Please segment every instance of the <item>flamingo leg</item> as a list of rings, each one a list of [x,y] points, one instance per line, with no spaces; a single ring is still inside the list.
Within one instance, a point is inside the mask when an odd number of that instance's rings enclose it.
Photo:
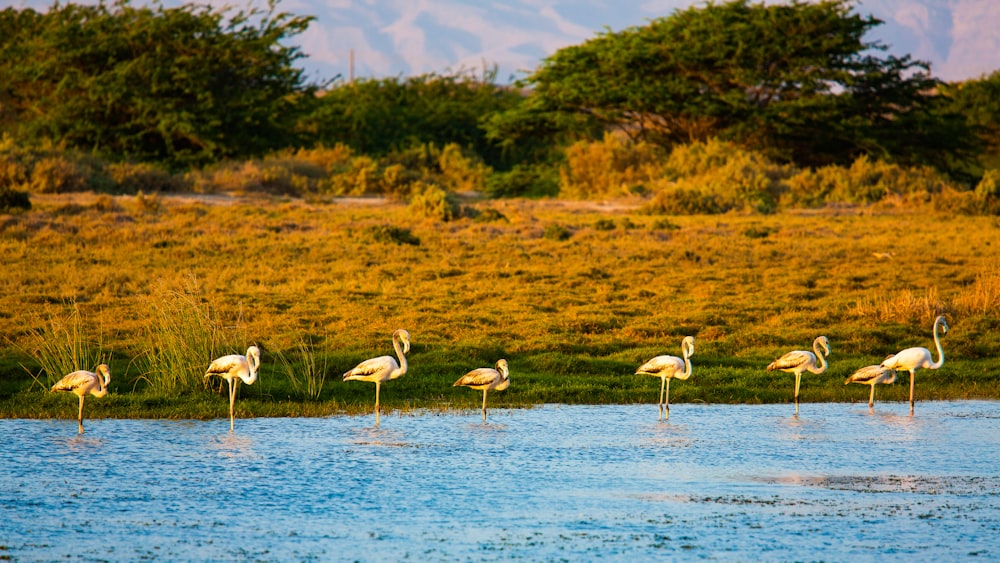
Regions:
[[[909,397],[910,405],[910,414],[913,415],[914,413],[914,382],[915,384],[914,377],[915,373],[914,370],[910,370],[910,393]]]
[[[379,401],[380,387],[380,381],[375,381],[376,389],[376,395],[375,408],[376,422],[375,427],[378,427],[380,423],[380,405]]]
[[[659,420],[663,421],[664,417],[663,407],[665,387],[667,379],[663,376],[661,379],[661,392],[658,405],[659,409]]]
[[[85,395],[81,394],[79,397],[79,402],[78,425],[78,434],[84,434],[84,429],[82,421],[83,419],[83,411]]]
[[[669,419],[669,394],[670,378],[667,378],[665,384],[665,398],[664,402],[665,412],[665,419]]]
[[[869,402],[869,406],[871,410],[873,408],[874,400],[875,388],[875,384],[872,384],[871,387],[870,397]]]
[[[484,389],[483,392],[482,414],[483,421],[486,422],[487,417],[486,414],[486,405],[487,389]]]
[[[235,390],[233,385],[233,381],[231,380],[227,380],[229,384],[230,413],[231,427],[230,433],[234,433],[234,410],[235,394]]]
[[[796,376],[795,383],[794,391],[795,413],[798,414],[799,412],[799,393],[800,389],[801,373],[795,373],[795,378]]]

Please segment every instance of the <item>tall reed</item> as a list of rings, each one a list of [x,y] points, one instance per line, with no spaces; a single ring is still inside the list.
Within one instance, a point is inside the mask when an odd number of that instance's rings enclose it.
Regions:
[[[213,317],[212,310],[207,304],[201,303],[193,282],[184,291],[166,290],[160,298],[151,300],[147,330],[147,347],[143,355],[143,378],[151,390],[167,394],[179,394],[205,388],[204,372],[209,363],[225,349],[225,334],[219,323]]]
[[[53,385],[66,374],[82,369],[93,370],[99,363],[110,361],[110,354],[103,351],[100,330],[95,337],[91,335],[77,305],[75,303],[71,312],[65,317],[51,316],[43,327],[32,331],[29,338],[31,348],[25,351],[41,366],[41,374],[31,376],[47,389]]]
[[[297,363],[280,351],[276,356],[289,382],[296,393],[311,399],[319,399],[323,388],[328,370],[328,357],[320,360],[313,345],[301,339],[296,346]]]

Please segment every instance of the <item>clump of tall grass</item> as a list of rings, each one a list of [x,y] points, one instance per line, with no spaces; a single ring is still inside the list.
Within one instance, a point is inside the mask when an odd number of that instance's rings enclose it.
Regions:
[[[110,362],[110,354],[103,351],[100,331],[95,335],[91,334],[77,306],[75,305],[66,317],[53,316],[49,318],[43,327],[33,330],[29,335],[30,349],[26,350],[27,354],[34,359],[41,368],[42,374],[31,374],[35,381],[43,385],[46,390],[67,374],[81,369],[92,370],[100,363]],[[44,373],[44,380],[40,377]]]
[[[143,368],[141,379],[145,380],[152,391],[167,394],[180,394],[194,391],[205,387],[204,372],[208,365],[215,357],[235,351],[238,347],[228,346],[225,332],[208,305],[201,302],[195,289],[189,287],[183,291],[167,290],[149,300],[149,311],[146,328],[147,343],[140,362]]]
[[[882,323],[891,322],[906,324],[918,321],[927,324],[932,323],[937,316],[949,312],[949,307],[940,297],[937,289],[932,287],[922,294],[909,290],[903,290],[892,295],[861,299],[853,306],[853,313],[859,317]]]
[[[979,273],[972,284],[961,290],[953,300],[954,309],[965,314],[993,315],[1000,309],[1000,269],[995,268]]]
[[[275,355],[290,384],[295,392],[308,398],[315,400],[320,398],[329,368],[327,357],[320,359],[314,347],[304,340],[300,340],[296,346],[295,358],[293,359],[280,352]]]

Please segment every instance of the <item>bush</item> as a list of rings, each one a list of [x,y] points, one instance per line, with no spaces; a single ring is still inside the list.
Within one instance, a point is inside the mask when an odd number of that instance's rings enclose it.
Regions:
[[[500,221],[509,222],[508,218],[496,209],[490,208],[486,208],[472,216],[473,221],[482,223],[489,222],[495,222]]]
[[[613,220],[608,218],[603,218],[597,220],[594,225],[594,229],[601,231],[606,231],[615,230],[616,226]]]
[[[0,213],[11,213],[24,210],[30,210],[31,206],[30,197],[28,192],[20,191],[7,186],[0,185]]]
[[[568,198],[589,199],[623,196],[643,191],[645,184],[662,175],[660,162],[663,155],[661,150],[653,145],[628,141],[620,136],[609,133],[600,142],[580,141],[565,150],[566,165],[560,170],[560,195]]]
[[[667,190],[659,191],[653,199],[647,203],[640,209],[641,213],[653,215],[659,214],[678,215],[703,214],[716,214],[724,212],[730,209],[722,205],[716,195],[689,188],[676,188]]]
[[[62,193],[84,191],[88,188],[86,174],[76,163],[61,156],[42,157],[34,164],[28,184],[30,191],[38,193]]]
[[[419,182],[413,189],[418,190],[409,204],[409,209],[415,216],[441,221],[450,221],[457,218],[461,215],[459,206],[453,195],[438,186],[428,185]]]
[[[506,172],[495,172],[488,177],[486,184],[486,193],[492,197],[539,197],[554,196],[559,193],[559,174],[557,169],[551,166],[539,165],[530,166],[524,165],[518,165]]]
[[[859,156],[850,167],[832,166],[823,167],[814,171],[805,170],[787,179],[788,191],[784,199],[785,205],[798,205],[814,207],[830,202],[868,204],[879,202],[891,196],[927,195],[940,193],[949,184],[942,176],[929,167],[906,167],[878,160],[872,160],[865,156]]]
[[[990,199],[1000,200],[1000,169],[990,169],[985,171],[984,175],[978,183],[975,189],[975,194],[979,197],[985,200]]]
[[[163,192],[178,192],[190,190],[191,182],[183,176],[174,175],[155,165],[147,163],[115,163],[108,166],[108,175],[115,185],[115,192],[132,194],[142,192],[154,193]]]
[[[374,242],[391,244],[420,246],[420,242],[419,238],[415,237],[410,230],[389,225],[377,225],[366,227],[363,231],[363,235]]]
[[[543,237],[550,240],[561,241],[567,240],[572,236],[572,232],[564,226],[556,224],[550,224],[545,227],[543,233]]]

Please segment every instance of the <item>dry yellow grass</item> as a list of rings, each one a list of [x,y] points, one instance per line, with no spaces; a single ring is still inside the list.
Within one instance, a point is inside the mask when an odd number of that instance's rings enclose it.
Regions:
[[[333,374],[370,355],[392,352],[387,340],[393,329],[405,326],[414,337],[414,373],[446,380],[503,356],[522,360],[511,364],[516,390],[520,371],[562,376],[608,373],[618,377],[654,354],[675,353],[682,335],[697,335],[696,374],[688,398],[711,395],[696,382],[733,376],[729,370],[750,370],[792,346],[805,346],[819,333],[831,337],[839,376],[905,345],[929,345],[930,318],[944,312],[953,326],[946,343],[950,358],[979,362],[970,371],[997,378],[1000,223],[996,218],[911,214],[808,213],[671,217],[675,229],[662,228],[662,218],[637,214],[633,205],[514,200],[480,201],[475,207],[496,209],[504,218],[484,223],[467,218],[442,224],[411,217],[403,203],[366,200],[325,203],[267,197],[162,197],[153,202],[130,196],[113,197],[113,205],[89,194],[35,197],[30,213],[0,217],[0,336],[9,378],[25,358],[31,332],[75,306],[103,347],[122,363],[149,350],[148,325],[172,293],[182,292],[205,304],[237,353],[249,342],[259,343],[268,354],[292,352],[308,341],[313,350],[330,352]],[[377,241],[371,228],[388,225],[410,231],[419,245]],[[560,225],[572,234],[566,241],[546,239],[546,227]],[[625,390],[606,400],[641,400],[645,396]],[[587,391],[566,389],[566,395],[582,401]],[[745,400],[768,400],[751,392]]]

